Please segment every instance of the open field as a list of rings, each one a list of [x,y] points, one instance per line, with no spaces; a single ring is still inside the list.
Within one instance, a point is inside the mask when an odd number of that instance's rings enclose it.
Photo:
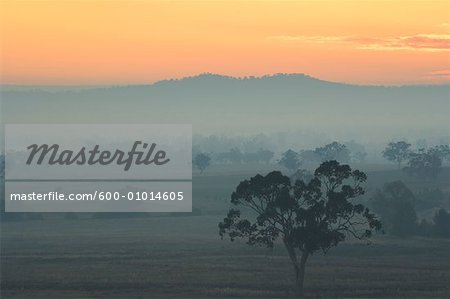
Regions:
[[[8,223],[3,226],[2,247],[2,298],[199,298],[224,297],[255,298],[262,297],[289,298],[293,296],[293,273],[283,247],[278,245],[273,251],[261,248],[255,250],[241,242],[235,243],[219,239],[215,225],[221,218],[217,216],[201,216],[197,217],[170,217],[135,219],[49,220]],[[318,255],[311,258],[307,268],[306,289],[308,297],[315,298],[333,297],[370,298],[450,298],[450,240],[407,239],[401,240],[378,236],[370,246],[359,243],[347,243],[333,250],[326,256]]]
[[[197,216],[160,217],[154,214],[139,218],[90,219],[86,213],[77,220],[62,219],[61,215],[46,214],[42,220],[15,221],[2,222],[1,255],[1,298],[207,298],[220,297],[243,298],[293,298],[295,293],[293,272],[284,248],[280,243],[272,251],[265,248],[252,248],[241,241],[233,243],[219,239],[217,225],[226,213],[228,196],[239,181],[249,177],[249,173],[219,173],[213,171],[194,177],[194,207],[200,210],[203,215]],[[371,246],[360,242],[349,241],[330,251],[328,255],[315,255],[308,261],[305,285],[308,298],[450,298],[450,240],[417,238],[402,239],[379,235],[373,239]],[[380,169],[369,172],[368,188],[370,192],[389,180],[402,179],[412,188],[421,188],[414,179],[408,177],[397,170]],[[450,172],[446,167],[439,179],[431,185],[448,191]]]

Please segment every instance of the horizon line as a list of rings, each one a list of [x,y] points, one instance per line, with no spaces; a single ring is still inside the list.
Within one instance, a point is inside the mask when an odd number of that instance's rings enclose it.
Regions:
[[[433,83],[429,82],[419,83],[387,83],[383,84],[379,83],[357,83],[338,81],[331,81],[322,79],[303,73],[296,72],[294,73],[270,73],[262,75],[256,75],[236,76],[207,72],[204,72],[196,74],[150,81],[147,83],[120,82],[116,83],[94,84],[42,84],[4,83],[0,82],[0,87],[33,88],[93,88],[116,87],[145,86],[152,86],[162,82],[179,81],[195,78],[211,76],[221,77],[230,79],[241,80],[263,79],[266,78],[284,76],[300,76],[327,83],[358,86],[385,87],[419,86],[446,86],[450,85],[450,82],[439,82]]]

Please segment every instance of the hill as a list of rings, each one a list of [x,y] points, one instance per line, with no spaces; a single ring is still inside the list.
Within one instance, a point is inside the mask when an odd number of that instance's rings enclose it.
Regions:
[[[11,86],[3,86],[1,98],[4,122],[22,122],[111,123],[193,123],[195,133],[262,133],[295,130],[346,136],[350,138],[363,138],[373,140],[380,137],[384,140],[398,136],[429,135],[447,136],[450,105],[450,85],[376,86],[360,86],[323,81],[303,74],[282,74],[259,77],[236,78],[211,74],[204,74],[176,80],[166,80],[147,85],[135,85],[106,87],[46,88]]]

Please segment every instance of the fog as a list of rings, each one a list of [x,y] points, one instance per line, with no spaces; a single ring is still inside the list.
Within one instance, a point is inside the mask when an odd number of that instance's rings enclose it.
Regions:
[[[302,74],[288,75],[276,75],[257,78],[236,78],[206,74],[179,80],[161,81],[151,85],[104,87],[37,87],[3,86],[1,99],[3,108],[2,123],[186,123],[193,124],[194,133],[206,136],[212,134],[228,136],[251,136],[261,134],[276,136],[276,140],[288,143],[282,146],[308,146],[333,140],[357,140],[363,143],[381,143],[400,138],[412,141],[425,138],[436,143],[448,143],[450,128],[450,85],[422,86],[359,86],[322,81]],[[296,136],[294,142],[291,136]]]

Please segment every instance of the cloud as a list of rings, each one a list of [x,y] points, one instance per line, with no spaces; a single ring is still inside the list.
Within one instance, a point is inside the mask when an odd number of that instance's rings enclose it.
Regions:
[[[341,42],[346,42],[348,38],[351,38],[351,36],[298,36],[292,36],[282,35],[280,36],[274,36],[268,37],[268,39],[284,41],[300,41],[316,43],[322,43]]]
[[[268,39],[289,42],[299,42],[323,44],[343,44],[351,45],[359,49],[370,50],[388,51],[397,50],[410,50],[436,52],[445,52],[450,51],[450,34],[418,34],[414,35],[383,38],[364,37],[352,36],[324,36],[320,35],[308,36],[294,36],[284,35],[268,37]]]
[[[446,70],[439,70],[433,71],[428,74],[429,75],[427,76],[438,77],[450,78],[450,69]]]

